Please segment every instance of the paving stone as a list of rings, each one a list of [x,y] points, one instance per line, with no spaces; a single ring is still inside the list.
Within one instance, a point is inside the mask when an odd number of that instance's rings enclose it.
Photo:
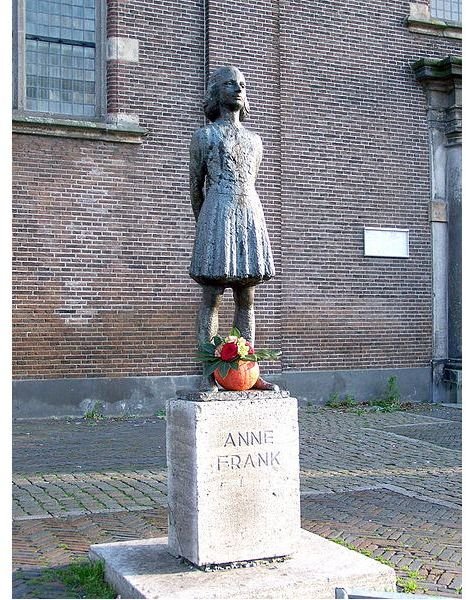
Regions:
[[[83,471],[133,470],[143,468],[166,468],[165,447],[165,421],[157,418],[129,418],[125,419],[104,419],[97,421],[81,419],[41,419],[15,420],[14,425],[15,450],[13,454],[13,471],[23,473],[74,473],[78,465]]]
[[[438,580],[438,584],[447,586],[448,587],[453,580],[454,578],[452,574],[450,573],[443,573]]]
[[[461,587],[460,557],[461,457],[459,450],[461,410],[428,406],[415,406],[408,412],[358,414],[321,408],[300,410],[300,450],[302,527],[327,538],[339,538],[398,564],[398,576],[407,576],[400,566],[419,571],[418,588],[440,596],[458,597],[457,589]],[[128,418],[87,422],[81,419],[15,421],[13,427],[13,516],[13,567],[24,567],[21,577],[15,575],[13,598],[30,598],[27,581],[37,579],[37,569],[52,564],[63,565],[78,557],[85,557],[90,544],[154,537],[167,534],[165,436],[165,421],[158,419]],[[63,588],[48,586],[46,598],[63,598]],[[450,442],[446,443],[441,431],[448,433]]]
[[[412,425],[406,425],[389,427],[383,428],[384,432],[406,437],[412,440],[418,440],[446,448],[457,450],[461,450],[461,422],[457,421],[453,422],[442,422],[438,421],[435,423],[424,423]]]

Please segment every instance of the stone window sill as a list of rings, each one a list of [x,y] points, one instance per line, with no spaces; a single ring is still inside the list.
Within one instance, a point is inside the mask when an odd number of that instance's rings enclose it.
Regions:
[[[442,37],[458,39],[462,39],[462,27],[460,24],[448,22],[433,18],[425,19],[410,15],[406,20],[407,27],[411,32]]]
[[[13,114],[13,120],[12,129],[13,133],[83,139],[136,144],[142,143],[144,137],[148,134],[148,130],[132,124],[124,124],[122,123],[114,124],[90,121],[73,120],[69,120],[50,117],[17,115]]]

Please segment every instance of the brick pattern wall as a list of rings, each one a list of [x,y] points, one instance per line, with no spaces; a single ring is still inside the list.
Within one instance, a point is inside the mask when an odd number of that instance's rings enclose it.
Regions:
[[[263,204],[277,268],[277,278],[257,288],[257,345],[282,348],[282,364],[267,365],[275,369],[322,369],[426,366],[431,358],[431,310],[428,142],[423,92],[410,71],[410,63],[423,56],[438,57],[459,53],[460,42],[408,32],[403,23],[409,11],[409,2],[318,2],[307,0],[242,1],[209,0],[209,67],[235,63],[245,72],[252,111],[248,126],[262,135],[265,155],[257,187]],[[151,132],[141,145],[16,135],[14,141],[14,315],[14,373],[16,378],[44,378],[192,374],[201,372],[193,357],[195,342],[194,323],[201,290],[187,275],[194,232],[188,189],[188,146],[193,130],[204,123],[201,107],[203,92],[203,3],[199,0],[157,3],[131,0],[108,1],[108,35],[139,38],[139,64],[108,64],[108,109],[139,114],[140,124]],[[363,258],[363,226],[409,227],[411,236],[410,259]],[[227,290],[220,326],[224,333],[231,323],[232,300]]]
[[[150,1],[118,2],[119,25],[110,33],[139,39],[139,64],[124,65],[120,79],[128,107],[139,116],[141,125],[150,131],[142,145],[124,144],[19,135],[14,139],[14,283],[15,305],[13,317],[15,378],[152,375],[197,372],[199,366],[193,360],[195,337],[193,326],[198,300],[198,287],[187,275],[194,229],[188,190],[188,148],[192,130],[204,122],[200,106],[203,94],[202,71],[202,5],[197,0],[156,6]]]
[[[410,64],[420,56],[443,57],[456,45],[435,37],[412,34],[402,25],[409,9],[405,2],[335,3],[283,0],[281,15],[281,28],[283,128],[282,146],[284,270],[284,300],[294,304],[295,309],[283,318],[285,352],[291,368],[316,369],[419,366],[429,364],[431,353],[431,287],[430,228],[428,216],[429,190],[429,155],[423,91],[412,76]],[[410,259],[364,258],[363,253],[363,226],[406,227],[410,229]],[[304,349],[301,337],[307,337]]]

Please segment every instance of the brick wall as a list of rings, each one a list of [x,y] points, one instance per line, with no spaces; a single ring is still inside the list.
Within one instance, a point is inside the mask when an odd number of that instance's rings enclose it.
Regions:
[[[117,100],[110,91],[109,104],[139,115],[140,124],[150,131],[142,145],[124,144],[19,135],[14,139],[14,250],[15,258],[14,361],[16,378],[149,375],[196,372],[198,366],[192,359],[195,340],[193,325],[198,299],[198,286],[187,277],[194,227],[188,192],[188,148],[192,129],[204,123],[199,100],[202,96],[202,6],[197,1],[159,5],[155,12],[153,2],[114,2],[108,17],[118,14],[118,28],[110,33],[139,39],[139,64],[118,65]],[[110,84],[115,83],[113,70],[109,70]]]
[[[411,73],[410,63],[424,56],[439,58],[459,51],[460,42],[409,32],[403,22],[409,11],[409,2],[325,2],[284,0],[229,3],[209,0],[209,67],[236,64],[246,75],[252,112],[248,126],[260,134],[264,143],[264,159],[257,188],[264,207],[277,268],[277,278],[257,288],[257,346],[281,347],[284,359],[272,369],[335,369],[428,366],[431,356],[431,282],[428,143],[423,92]],[[14,135],[14,375],[18,379],[181,374],[201,372],[193,357],[195,342],[194,324],[200,289],[187,275],[194,232],[188,189],[188,145],[193,130],[204,123],[201,106],[204,85],[203,4],[200,0],[160,3],[113,0],[108,3],[108,34],[139,39],[139,64],[108,64],[108,110],[135,114],[150,133],[140,145],[26,135]],[[409,227],[411,243],[409,260],[363,258],[363,226]],[[227,290],[221,320],[223,333],[231,322],[232,300]]]
[[[439,57],[448,54],[454,45],[434,37],[410,33],[402,24],[408,12],[408,3],[378,1],[367,3],[318,3],[302,0],[285,2],[281,20],[283,130],[282,155],[285,298],[297,308],[284,319],[284,338],[290,367],[307,369],[426,366],[431,358],[431,287],[429,203],[429,155],[423,90],[414,81],[410,67],[413,60],[424,55]],[[410,259],[364,258],[363,253],[363,226],[405,227],[410,229]],[[300,337],[304,335],[307,341],[304,350]]]

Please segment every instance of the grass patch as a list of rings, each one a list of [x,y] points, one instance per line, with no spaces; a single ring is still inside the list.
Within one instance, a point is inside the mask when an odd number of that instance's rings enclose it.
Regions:
[[[80,560],[59,568],[54,569],[48,568],[43,570],[43,572],[28,583],[28,587],[32,587],[31,593],[40,593],[40,589],[44,584],[56,582],[62,583],[65,587],[69,598],[113,599],[117,597],[115,590],[108,584],[104,581],[104,567],[103,563],[98,561],[94,562],[86,560]]]
[[[406,572],[406,577],[397,577],[396,582],[397,586],[402,592],[409,593],[415,593],[418,589],[418,583],[419,573],[418,571],[410,570],[406,567],[402,567],[402,571]],[[372,551],[365,549],[360,549],[353,545],[339,538],[330,538],[333,542],[371,558],[383,564],[396,569],[395,565],[388,560],[378,556],[374,556]]]
[[[409,409],[413,406],[409,403],[402,404],[400,391],[398,386],[398,382],[396,376],[392,376],[388,378],[384,391],[381,396],[369,401],[357,402],[353,396],[347,393],[342,399],[338,393],[333,393],[324,406],[334,409],[343,409],[356,414],[361,415],[367,412],[382,412],[386,413]]]
[[[102,562],[91,562],[86,560],[70,564],[64,569],[58,572],[58,578],[70,591],[77,592],[81,591],[85,594],[84,597],[91,598],[96,598],[112,599],[116,597],[116,594],[112,587],[105,582],[104,577],[104,566]]]
[[[381,412],[393,412],[401,410],[401,397],[396,376],[389,377],[384,391],[381,397],[369,402],[369,406],[376,408]]]
[[[390,566],[394,567],[389,561],[381,557],[375,556],[374,557],[373,552],[367,549],[361,549],[345,541],[340,538],[330,538],[330,540],[349,549],[357,552],[366,556],[374,559],[381,563]]]
[[[332,408],[353,408],[358,405],[358,404],[352,395],[346,394],[343,399],[340,399],[340,395],[337,393],[332,393],[330,398],[326,404],[327,407]]]
[[[407,577],[409,578],[398,577],[396,581],[397,585],[403,592],[408,593],[415,593],[418,589],[418,583],[415,578]]]
[[[101,402],[97,401],[92,408],[92,409],[87,410],[83,416],[84,419],[89,420],[100,420],[104,418],[103,409],[103,405]]]

